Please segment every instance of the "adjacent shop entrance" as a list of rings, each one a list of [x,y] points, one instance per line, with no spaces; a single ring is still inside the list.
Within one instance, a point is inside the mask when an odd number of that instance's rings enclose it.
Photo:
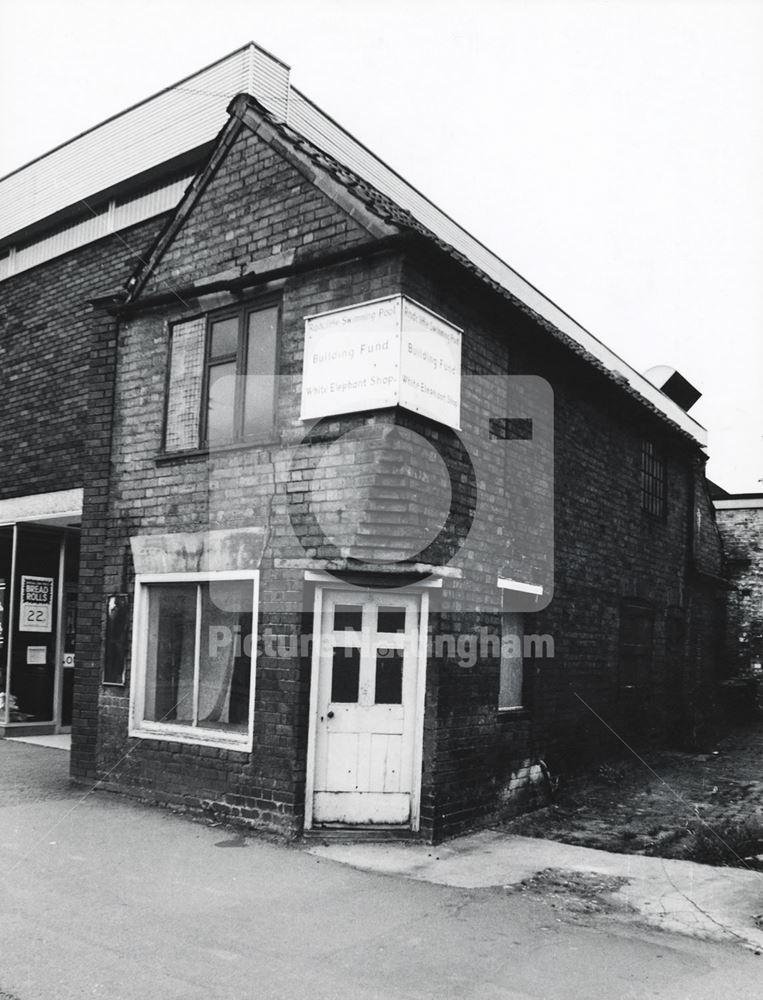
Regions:
[[[306,827],[316,824],[391,824],[418,827],[425,658],[427,593],[321,589],[316,594],[309,759],[308,801],[306,805]]]
[[[0,735],[21,735],[21,731],[40,733],[67,732],[71,725],[77,606],[77,584],[79,568],[79,530],[75,527],[18,522],[0,528]]]

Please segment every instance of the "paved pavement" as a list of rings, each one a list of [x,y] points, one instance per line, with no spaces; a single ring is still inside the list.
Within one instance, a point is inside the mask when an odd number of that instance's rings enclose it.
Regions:
[[[601,875],[620,884],[605,894],[610,917],[711,940],[732,942],[763,953],[763,872],[713,867],[690,862],[612,853],[546,840],[513,836],[495,831],[482,831],[435,848],[419,845],[393,844],[339,844],[314,847],[313,854],[371,872],[401,876],[432,883],[466,888],[519,886],[544,873],[546,883],[553,871],[555,884],[564,883],[564,873]],[[761,996],[763,996],[763,971],[761,967]],[[575,878],[570,880],[574,894]]]
[[[541,1000],[634,1000],[647,997],[674,1000],[760,997],[763,960],[744,948],[618,923],[605,913],[573,914],[552,908],[543,899],[480,885],[447,885],[362,871],[305,850],[271,843],[103,794],[87,794],[66,784],[67,755],[59,750],[0,741],[0,853],[3,869],[0,897],[0,999],[65,1000],[100,997],[109,1000],[283,1000],[290,998],[374,1000]]]

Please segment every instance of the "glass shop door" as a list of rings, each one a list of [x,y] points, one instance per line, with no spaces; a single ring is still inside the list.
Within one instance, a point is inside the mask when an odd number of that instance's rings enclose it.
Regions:
[[[76,625],[76,584],[78,572],[78,531],[29,523],[13,525],[10,546],[7,529],[0,529],[0,622],[2,628],[2,645],[0,652],[0,724],[9,729],[30,728],[37,732],[62,731],[70,726]]]

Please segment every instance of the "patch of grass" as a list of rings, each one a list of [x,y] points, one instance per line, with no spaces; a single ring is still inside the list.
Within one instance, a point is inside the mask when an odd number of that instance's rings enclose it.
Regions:
[[[763,818],[756,816],[743,819],[721,820],[694,824],[691,834],[686,844],[684,856],[689,860],[711,865],[737,867],[761,867],[755,856],[763,854]]]

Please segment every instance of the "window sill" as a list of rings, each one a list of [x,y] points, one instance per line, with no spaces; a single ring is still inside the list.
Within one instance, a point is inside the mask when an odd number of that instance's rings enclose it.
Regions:
[[[529,718],[530,715],[529,708],[522,706],[499,708],[496,710],[499,717]]]
[[[264,440],[250,440],[233,442],[229,444],[217,446],[213,448],[199,448],[173,452],[160,452],[155,457],[155,465],[162,465],[185,461],[206,459],[222,453],[251,450],[278,446],[282,443],[278,437]]]
[[[163,727],[159,726],[155,728],[129,728],[128,737],[143,739],[230,750],[246,753],[251,753],[253,746],[253,738],[251,734],[236,734],[226,735],[219,731],[201,731],[178,727]]]

